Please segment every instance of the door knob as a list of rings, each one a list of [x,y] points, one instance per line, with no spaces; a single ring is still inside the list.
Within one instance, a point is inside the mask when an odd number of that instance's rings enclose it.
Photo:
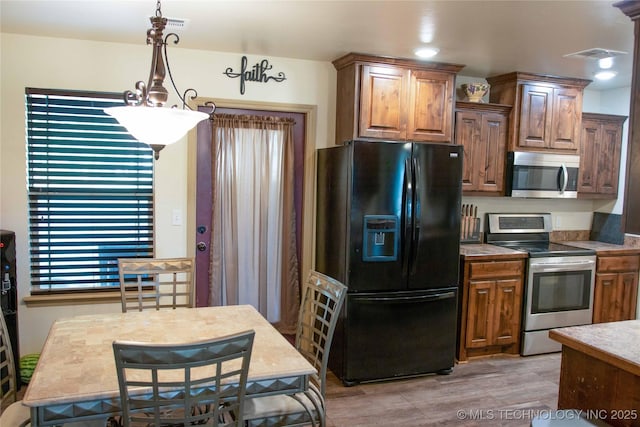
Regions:
[[[197,250],[200,251],[206,251],[207,247],[206,243],[202,242],[198,242],[197,245]]]

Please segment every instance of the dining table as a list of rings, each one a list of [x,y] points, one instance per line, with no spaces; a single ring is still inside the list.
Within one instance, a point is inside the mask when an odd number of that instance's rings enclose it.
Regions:
[[[255,334],[249,369],[246,394],[247,398],[279,394],[291,394],[308,391],[309,377],[317,371],[255,308],[249,305],[223,306],[87,315],[57,319],[52,325],[44,345],[37,365],[22,401],[31,411],[31,427],[62,425],[68,422],[95,419],[104,419],[121,414],[120,394],[112,344],[115,339],[157,344],[177,344],[221,337],[253,329]]]

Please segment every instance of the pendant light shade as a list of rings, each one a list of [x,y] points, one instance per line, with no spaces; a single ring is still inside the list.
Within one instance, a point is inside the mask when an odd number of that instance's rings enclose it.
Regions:
[[[106,108],[105,112],[113,117],[122,125],[138,140],[151,146],[154,151],[154,159],[158,159],[160,150],[165,146],[176,142],[201,121],[211,117],[215,109],[215,105],[211,102],[205,102],[213,109],[209,114],[192,110],[186,102],[187,94],[190,94],[189,99],[194,100],[197,96],[197,92],[192,88],[185,90],[181,96],[173,79],[167,56],[167,40],[172,36],[176,45],[179,40],[178,34],[170,33],[163,37],[163,33],[168,19],[162,17],[160,0],[157,0],[156,15],[150,18],[152,27],[147,32],[147,44],[153,44],[153,53],[148,82],[138,81],[135,86],[135,91],[128,90],[124,92],[124,101],[127,106]],[[165,107],[168,97],[168,90],[162,85],[167,73],[171,83],[182,103],[182,110],[176,107]]]
[[[176,142],[185,136],[187,132],[197,125],[201,121],[206,119],[210,116],[203,112],[184,109],[161,107],[142,107],[123,106],[106,108],[104,111],[115,118],[122,125],[139,141],[154,146],[165,146]]]

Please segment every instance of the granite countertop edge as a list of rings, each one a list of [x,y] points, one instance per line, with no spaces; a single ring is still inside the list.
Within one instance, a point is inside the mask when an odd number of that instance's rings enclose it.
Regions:
[[[465,260],[471,259],[476,260],[490,259],[491,260],[527,258],[529,253],[490,244],[460,244],[460,257]]]
[[[484,244],[460,244],[460,257],[464,259],[493,259],[516,258],[525,258],[529,255],[526,252],[502,247],[495,245],[483,243]],[[633,243],[626,243],[621,245],[597,241],[585,240],[563,240],[555,242],[586,249],[590,249],[595,251],[597,255],[640,255],[640,246]]]
[[[577,241],[568,240],[561,243],[568,245],[582,248],[595,250],[597,255],[615,254],[620,255],[640,255],[640,247],[633,244],[626,243],[621,245],[597,241],[585,240],[575,240]]]
[[[634,375],[640,375],[640,352],[634,346],[629,346],[627,342],[635,342],[640,335],[640,320],[622,321],[552,329],[549,333],[550,338],[566,346],[624,370]]]

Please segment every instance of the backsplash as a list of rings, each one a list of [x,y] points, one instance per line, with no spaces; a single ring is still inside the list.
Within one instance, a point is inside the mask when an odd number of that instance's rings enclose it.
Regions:
[[[590,230],[558,230],[550,232],[550,240],[553,242],[574,241],[578,241],[589,240]]]
[[[621,229],[622,216],[618,214],[614,214],[598,212],[594,212],[593,216],[592,225],[590,236],[590,240],[598,241],[607,243],[618,244],[624,244],[624,235]]]

